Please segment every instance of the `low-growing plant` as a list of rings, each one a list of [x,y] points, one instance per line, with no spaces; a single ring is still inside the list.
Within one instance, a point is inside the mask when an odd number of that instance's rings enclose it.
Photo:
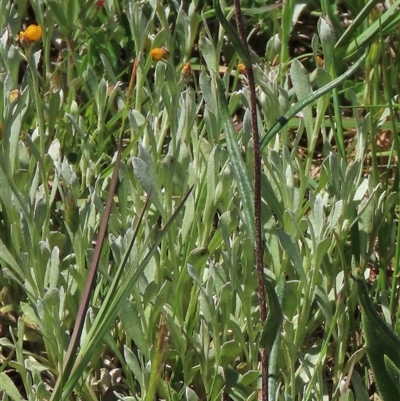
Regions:
[[[305,7],[293,1],[258,9],[244,3],[244,27],[250,38],[239,36],[231,20],[240,7],[217,2],[107,1],[30,1],[36,25],[24,26],[27,13],[26,3],[2,1],[0,53],[1,116],[0,163],[0,359],[0,392],[4,400],[65,400],[69,399],[174,400],[367,400],[376,391],[384,401],[394,400],[399,389],[400,366],[398,356],[400,241],[398,194],[399,180],[396,93],[397,88],[396,57],[389,52],[396,40],[399,0],[377,15],[374,1],[349,4],[352,20],[344,29],[339,7],[322,0],[311,13],[319,18],[314,33],[309,35],[309,53],[293,57],[288,46]],[[263,55],[258,48],[246,50],[247,40],[251,45],[255,18],[270,39]],[[377,144],[386,141],[383,130],[394,132],[387,148]]]

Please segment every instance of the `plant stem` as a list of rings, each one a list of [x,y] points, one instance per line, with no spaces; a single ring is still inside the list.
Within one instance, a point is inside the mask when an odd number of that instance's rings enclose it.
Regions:
[[[263,269],[263,247],[261,231],[261,157],[259,136],[258,129],[255,84],[254,74],[250,58],[250,54],[245,31],[244,29],[240,4],[240,0],[234,0],[234,5],[236,21],[239,36],[247,56],[244,60],[248,80],[250,96],[250,107],[252,134],[254,153],[254,201],[255,233],[255,256],[257,272],[257,288],[260,310],[261,321],[264,325],[267,315],[264,284],[263,278],[264,274]],[[261,349],[262,388],[261,395],[262,400],[268,400],[268,351],[265,349]]]

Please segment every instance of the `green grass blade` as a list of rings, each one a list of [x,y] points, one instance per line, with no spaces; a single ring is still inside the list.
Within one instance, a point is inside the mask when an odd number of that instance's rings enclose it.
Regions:
[[[342,47],[347,47],[350,41],[354,38],[356,30],[361,26],[364,21],[369,15],[371,11],[376,5],[378,2],[378,0],[370,0],[364,7],[355,17],[353,21],[343,34],[339,39],[335,45],[336,50]]]
[[[394,23],[399,22],[400,16],[397,10],[400,4],[400,0],[398,0],[391,5],[391,6],[384,14],[365,30],[346,47],[346,52],[343,58],[339,58],[344,62],[348,62],[350,58],[352,58],[358,51],[371,43],[379,37],[379,32],[382,30],[385,34],[388,29],[392,27]],[[342,44],[342,40],[339,40],[338,44],[334,47],[338,48]]]
[[[251,65],[251,61],[240,39],[238,34],[227,19],[225,17],[221,9],[219,0],[213,0],[213,4],[215,9],[215,14],[221,24],[225,30],[229,38],[232,42],[236,51],[241,59]]]
[[[105,334],[114,320],[130,292],[154,254],[155,251],[167,233],[172,224],[181,210],[186,200],[192,191],[193,186],[186,194],[176,208],[175,211],[155,240],[144,259],[140,264],[133,264],[120,284],[120,286],[115,293],[109,291],[109,295],[103,304],[94,322],[78,355],[70,376],[63,389],[60,400],[66,400],[83,373],[89,362],[92,355],[102,341]],[[129,254],[127,251],[119,268],[127,263]]]
[[[261,139],[260,144],[261,149],[268,145],[270,141],[288,122],[292,118],[305,107],[330,91],[352,76],[356,70],[360,67],[367,57],[368,51],[366,51],[346,72],[337,78],[321,88],[315,91],[303,100],[298,102],[287,111],[268,131]]]
[[[104,240],[106,236],[111,209],[118,179],[118,173],[120,164],[122,148],[122,138],[121,136],[117,153],[115,169],[112,178],[104,212],[101,221],[95,249],[88,273],[83,293],[70,342],[65,359],[63,369],[58,378],[52,395],[52,399],[57,399],[58,395],[62,389],[65,378],[69,377],[75,360],[76,350],[78,348],[86,314],[93,288],[95,285],[97,271]]]

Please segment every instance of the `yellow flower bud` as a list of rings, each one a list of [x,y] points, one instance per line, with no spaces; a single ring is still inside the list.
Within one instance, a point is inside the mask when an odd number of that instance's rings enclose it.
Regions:
[[[187,62],[183,64],[181,71],[182,75],[185,77],[189,76],[192,72],[191,64],[188,62]]]
[[[244,63],[239,63],[238,66],[239,71],[243,74],[247,72],[246,67]]]
[[[169,53],[168,49],[163,46],[164,47],[158,48],[153,48],[155,49],[151,50],[150,55],[154,61],[160,61],[161,59],[165,59],[169,54]]]
[[[31,25],[27,27],[25,31],[20,31],[18,37],[19,41],[24,45],[28,45],[37,41],[41,39],[42,35],[42,28],[38,25]]]
[[[18,89],[16,89],[9,92],[9,99],[11,103],[15,100],[18,99],[19,99],[20,95],[20,90]]]

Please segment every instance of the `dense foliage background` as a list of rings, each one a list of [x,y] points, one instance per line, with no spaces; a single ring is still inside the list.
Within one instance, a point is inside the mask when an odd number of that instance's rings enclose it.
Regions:
[[[280,303],[267,299],[268,317],[266,324],[261,323],[252,232],[252,185],[254,156],[250,122],[248,79],[232,41],[221,26],[211,0],[174,1],[0,0],[0,82],[1,88],[0,187],[0,393],[3,400],[256,400],[260,386],[260,347],[269,349],[269,400],[400,400],[400,318],[399,139],[398,134],[399,56],[398,1],[242,1],[242,7],[255,75],[262,154],[262,221],[266,286]],[[234,24],[232,4],[221,2],[226,18]],[[117,160],[119,138],[123,144],[121,163]],[[113,171],[119,179],[114,193],[112,182]],[[75,332],[77,343],[66,352]],[[102,243],[101,224],[108,232]],[[89,295],[88,306],[80,300]],[[76,329],[82,320],[82,334]]]

